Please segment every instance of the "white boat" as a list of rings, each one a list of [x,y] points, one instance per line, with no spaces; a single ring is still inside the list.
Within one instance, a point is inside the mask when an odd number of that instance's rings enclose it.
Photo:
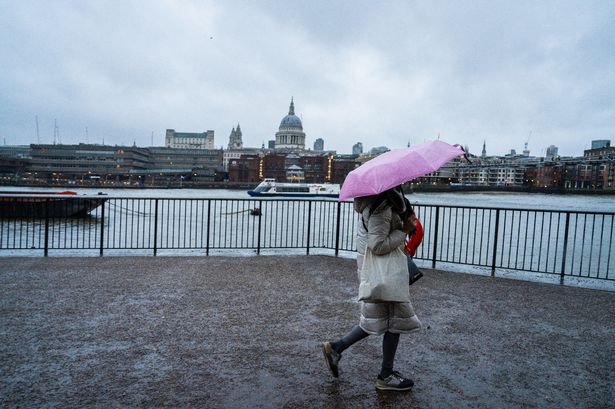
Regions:
[[[339,184],[319,183],[288,183],[276,182],[275,179],[266,178],[253,190],[248,191],[249,196],[264,196],[301,197],[339,197],[340,188]]]

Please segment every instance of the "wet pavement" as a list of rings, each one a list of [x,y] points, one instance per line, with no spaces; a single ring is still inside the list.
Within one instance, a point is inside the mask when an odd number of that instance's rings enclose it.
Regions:
[[[95,407],[332,408],[399,408],[615,407],[615,293],[561,286],[427,270],[424,278],[411,287],[414,306],[425,327],[423,332],[401,336],[395,368],[414,379],[416,384],[411,393],[376,392],[374,384],[381,360],[381,337],[371,336],[344,352],[338,381],[328,374],[319,346],[320,341],[341,336],[358,321],[356,273],[353,260],[326,256],[256,257],[114,257],[92,258],[0,258],[0,402],[3,407]]]

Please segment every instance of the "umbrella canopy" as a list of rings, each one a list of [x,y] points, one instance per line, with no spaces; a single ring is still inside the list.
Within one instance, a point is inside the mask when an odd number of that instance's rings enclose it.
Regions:
[[[384,153],[368,161],[348,174],[342,186],[339,197],[340,201],[355,197],[374,195],[419,177],[435,171],[452,159],[466,154],[459,145],[451,145],[438,140],[434,140],[408,148],[392,150]]]

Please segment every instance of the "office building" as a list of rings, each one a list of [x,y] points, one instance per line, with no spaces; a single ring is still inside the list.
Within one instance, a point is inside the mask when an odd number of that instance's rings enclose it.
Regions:
[[[592,140],[591,145],[591,149],[596,149],[607,148],[611,146],[610,140]]]
[[[550,145],[546,150],[545,158],[553,158],[557,156],[558,154],[558,149],[556,146],[552,145]]]
[[[370,154],[374,155],[378,155],[386,152],[390,150],[388,147],[384,146],[378,146],[380,147],[375,147],[370,150]]]
[[[166,129],[165,147],[170,148],[197,149],[214,149],[214,131],[210,130],[200,133],[177,132],[172,129]]]
[[[359,155],[363,153],[363,146],[361,142],[359,142],[352,146],[352,154],[355,155]]]

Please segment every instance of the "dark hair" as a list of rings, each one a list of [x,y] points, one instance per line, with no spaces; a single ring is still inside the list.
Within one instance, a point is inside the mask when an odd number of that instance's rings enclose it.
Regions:
[[[406,220],[408,217],[414,214],[414,211],[409,200],[404,196],[403,198],[405,205],[405,210],[401,213],[400,214],[402,221]]]
[[[402,186],[397,186],[397,187],[389,189],[377,195],[376,198],[370,207],[370,215],[383,203],[386,201],[391,205],[393,211],[399,214],[403,221],[403,215],[407,210],[406,199],[403,194]]]

